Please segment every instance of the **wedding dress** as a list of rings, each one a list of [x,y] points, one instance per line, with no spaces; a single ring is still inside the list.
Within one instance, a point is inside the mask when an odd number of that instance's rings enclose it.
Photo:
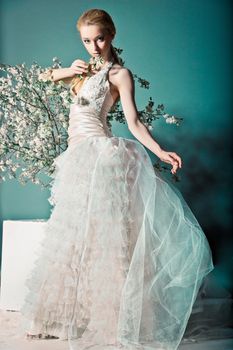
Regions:
[[[62,340],[68,340],[67,347],[77,350],[131,349],[176,350],[181,341],[197,295],[204,278],[214,268],[211,251],[205,235],[193,214],[178,189],[167,181],[154,169],[149,156],[142,144],[135,140],[114,136],[106,123],[107,114],[113,103],[108,77],[112,62],[110,62],[86,81],[71,103],[68,133],[68,148],[54,160],[56,167],[54,174],[49,201],[53,206],[50,217],[45,226],[45,233],[36,262],[27,281],[28,293],[20,310],[24,318],[24,329],[32,334],[53,335]]]

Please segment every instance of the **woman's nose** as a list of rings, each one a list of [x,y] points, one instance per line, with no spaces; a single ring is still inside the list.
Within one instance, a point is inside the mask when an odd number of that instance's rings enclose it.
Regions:
[[[96,50],[97,49],[98,50],[99,49],[98,44],[94,42],[93,45],[93,49]]]

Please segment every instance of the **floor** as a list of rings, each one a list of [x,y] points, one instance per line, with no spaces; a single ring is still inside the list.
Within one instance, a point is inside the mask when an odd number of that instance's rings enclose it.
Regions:
[[[21,337],[20,339],[16,333],[17,328],[20,323],[20,312],[13,312],[4,310],[0,310],[0,350],[69,350],[68,341],[60,341],[59,339],[39,340],[28,340]],[[205,342],[201,342],[193,344],[184,344],[180,345],[179,350],[233,350],[233,337],[232,339],[218,340]]]

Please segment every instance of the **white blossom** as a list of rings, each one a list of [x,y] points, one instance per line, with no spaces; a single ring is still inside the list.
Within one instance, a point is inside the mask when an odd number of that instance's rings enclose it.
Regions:
[[[17,69],[16,71],[15,67],[11,67],[8,69],[10,73],[15,74],[17,74]]]
[[[172,117],[168,117],[166,120],[166,124],[167,123],[171,124],[176,123],[176,120],[174,116],[170,116]]]
[[[6,77],[0,77],[0,91],[5,103],[1,103],[0,119],[1,117],[0,136],[0,170],[5,171],[11,179],[16,170],[23,171],[17,177],[23,185],[28,179],[37,184],[43,184],[36,176],[42,171],[49,175],[54,169],[53,161],[67,146],[67,141],[65,137],[69,123],[69,111],[73,96],[65,84],[55,84],[53,81],[47,82],[49,75],[45,75],[53,68],[61,67],[61,63],[57,57],[53,57],[53,66],[44,69],[37,64],[33,64],[28,69],[25,63],[15,66],[11,66],[2,64],[0,69],[6,73]],[[151,102],[143,110],[138,113],[140,120],[147,126],[149,130],[153,130],[152,121],[158,119],[158,117],[163,116],[168,124],[174,123],[178,124],[179,119],[166,113],[160,113],[164,110],[160,104],[154,113]],[[122,123],[126,123],[125,117],[117,104],[113,112],[108,115],[107,125],[111,128],[111,120],[115,119]],[[55,151],[51,160],[51,150]],[[6,177],[2,176],[0,180],[4,181]],[[95,64],[99,62],[91,62]]]

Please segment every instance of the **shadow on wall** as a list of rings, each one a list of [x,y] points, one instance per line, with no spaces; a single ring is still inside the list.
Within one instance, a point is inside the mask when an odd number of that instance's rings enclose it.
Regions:
[[[180,173],[182,190],[184,197],[203,229],[209,241],[212,250],[214,262],[216,269],[215,273],[220,285],[227,289],[233,294],[233,282],[231,278],[233,274],[232,259],[233,244],[232,231],[232,221],[231,200],[233,192],[231,184],[232,170],[232,143],[230,134],[230,130],[222,130],[207,132],[203,135],[192,133],[186,133],[181,128],[176,139],[176,144],[169,144],[169,148],[177,152],[183,160],[183,166]],[[179,150],[177,146],[177,138],[179,145]]]

